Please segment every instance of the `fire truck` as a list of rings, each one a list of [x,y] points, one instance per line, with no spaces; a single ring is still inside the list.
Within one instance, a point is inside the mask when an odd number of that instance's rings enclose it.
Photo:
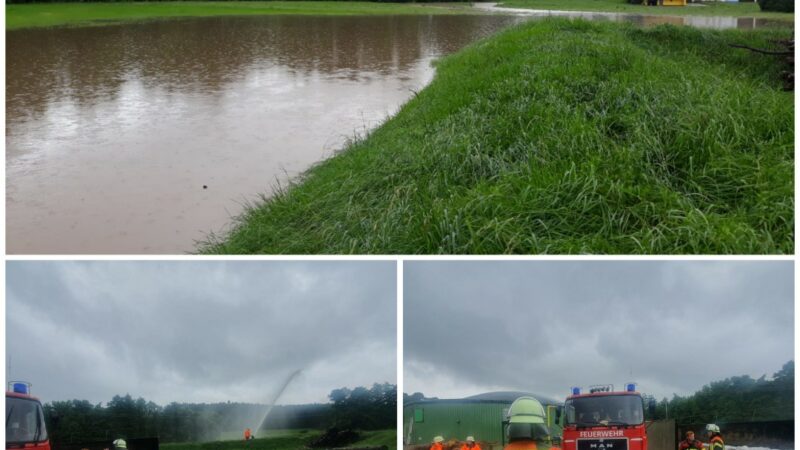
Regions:
[[[589,386],[589,393],[582,393],[580,387],[573,387],[565,402],[563,413],[562,450],[647,450],[647,438],[644,417],[644,404],[641,394],[637,392],[635,383],[626,383],[624,391],[615,391],[612,385],[601,385]]]
[[[6,395],[6,449],[51,450],[50,443],[45,423],[42,404],[38,399],[30,395],[31,383],[13,381],[8,383]]]

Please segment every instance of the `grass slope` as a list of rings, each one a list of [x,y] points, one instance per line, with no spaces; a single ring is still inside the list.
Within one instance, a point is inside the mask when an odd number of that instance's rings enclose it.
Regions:
[[[239,438],[233,438],[229,440],[198,443],[176,443],[160,444],[161,450],[305,450],[309,442],[318,437],[321,432],[317,430],[272,430],[263,434],[259,432],[259,438],[246,442]],[[365,431],[361,432],[363,439],[349,446],[350,447],[386,446],[391,450],[396,450],[396,430],[379,430],[377,431]]]
[[[299,183],[247,211],[228,237],[211,237],[201,250],[222,253],[367,253],[390,254],[453,253],[644,253],[654,254],[793,253],[793,192],[794,114],[792,93],[781,92],[776,59],[728,47],[733,42],[766,48],[769,38],[784,37],[785,31],[712,31],[670,26],[644,29],[610,23],[549,19],[521,25],[442,60],[433,83],[367,138],[308,171]]]
[[[693,5],[682,7],[654,7],[631,4],[624,0],[501,0],[500,5],[508,7],[549,10],[574,11],[588,11],[626,13],[654,15],[686,15],[771,18],[789,21],[794,21],[794,13],[762,12],[756,2],[718,2],[710,1],[702,5]]]
[[[24,28],[68,25],[79,26],[162,18],[217,16],[270,15],[280,14],[305,15],[377,15],[400,14],[462,14],[472,12],[468,4],[455,5],[451,4],[409,4],[337,1],[179,1],[159,2],[69,3],[12,4],[6,6],[6,30]]]

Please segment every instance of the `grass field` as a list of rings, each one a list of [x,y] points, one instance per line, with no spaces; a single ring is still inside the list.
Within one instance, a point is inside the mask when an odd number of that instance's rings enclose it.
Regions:
[[[652,254],[793,253],[794,95],[782,91],[777,59],[729,47],[730,42],[768,48],[768,39],[786,37],[791,31],[714,31],[668,26],[645,29],[611,23],[548,19],[518,26],[440,61],[434,81],[401,109],[398,114],[366,138],[309,170],[295,185],[247,210],[228,236],[211,236],[201,251],[223,253],[357,253],[400,254],[443,253],[643,253]]]
[[[24,28],[71,25],[80,26],[142,20],[184,17],[262,15],[363,15],[436,14],[475,13],[467,3],[459,4],[385,3],[338,1],[240,1],[204,2],[190,1],[166,2],[61,3],[15,4],[6,6],[6,30]]]
[[[275,430],[264,433],[259,433],[257,439],[245,442],[241,438],[241,433],[226,433],[224,437],[231,439],[218,441],[200,443],[160,444],[161,450],[304,450],[309,442],[321,434],[320,430]],[[381,430],[377,431],[362,431],[363,439],[349,447],[386,446],[391,450],[396,450],[396,430]]]
[[[549,10],[610,12],[655,15],[685,15],[770,18],[790,21],[794,21],[794,14],[790,13],[770,12],[762,12],[756,2],[718,2],[710,1],[701,5],[692,5],[681,7],[655,7],[631,4],[624,0],[499,0],[500,5],[508,7]]]

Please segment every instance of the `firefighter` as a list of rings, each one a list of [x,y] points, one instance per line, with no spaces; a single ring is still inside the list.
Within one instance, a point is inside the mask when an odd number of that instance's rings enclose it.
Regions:
[[[430,450],[443,450],[443,446],[442,443],[445,439],[441,436],[435,436],[433,440],[433,442],[430,448]]]
[[[475,441],[474,437],[472,436],[467,436],[466,441],[466,443],[461,446],[461,450],[481,450],[481,448]]]
[[[700,441],[695,439],[695,435],[694,431],[690,430],[685,433],[685,439],[679,443],[679,450],[690,450],[692,449],[703,450],[703,443]]]
[[[708,446],[709,450],[724,450],[725,448],[724,442],[721,436],[719,426],[715,424],[709,424],[705,426],[709,438],[709,442]]]
[[[127,450],[127,444],[125,440],[121,438],[115,439],[112,443],[115,449],[125,449]]]
[[[520,397],[512,403],[509,412],[509,425],[507,431],[508,443],[503,450],[558,450],[557,446],[553,443],[546,425],[544,409],[538,401],[531,397]]]
[[[245,441],[249,441],[251,438],[251,429],[249,428],[245,428],[244,433],[244,439]]]

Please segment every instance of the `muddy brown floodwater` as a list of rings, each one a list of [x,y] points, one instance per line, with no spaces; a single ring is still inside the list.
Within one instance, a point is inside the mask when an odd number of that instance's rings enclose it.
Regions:
[[[246,203],[272,192],[277,182],[284,183],[342,147],[352,138],[379,124],[433,77],[432,60],[533,15],[507,10],[504,15],[348,17],[277,16],[186,19],[96,27],[7,31],[6,149],[7,251],[13,254],[189,253],[211,232],[222,233]],[[759,26],[751,19],[732,19],[733,26]],[[622,19],[648,25],[644,17]],[[609,19],[605,15],[581,15],[582,18]],[[720,27],[720,22],[704,18],[711,26]]]
[[[282,16],[188,19],[98,27],[25,30],[7,32],[6,168],[7,172],[7,251],[16,254],[180,253],[194,251],[196,242],[211,232],[222,232],[245,203],[272,191],[276,181],[295,176],[343,146],[347,140],[379,124],[433,77],[432,61],[522,19],[487,15],[481,16],[371,17],[332,17]]]

